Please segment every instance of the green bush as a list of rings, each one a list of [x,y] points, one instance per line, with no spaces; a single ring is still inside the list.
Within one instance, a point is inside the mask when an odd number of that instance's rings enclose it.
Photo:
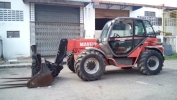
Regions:
[[[168,56],[164,56],[165,58],[165,60],[177,59],[177,54],[175,54]]]

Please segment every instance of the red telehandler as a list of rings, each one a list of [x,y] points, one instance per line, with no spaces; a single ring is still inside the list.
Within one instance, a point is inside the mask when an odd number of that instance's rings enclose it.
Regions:
[[[69,40],[68,43],[68,51],[71,51],[67,58],[67,64],[70,70],[77,73],[78,76],[83,80],[87,81],[91,81],[99,79],[102,75],[105,70],[106,65],[113,65],[119,67],[123,69],[128,69],[133,67],[136,65],[141,73],[143,74],[150,75],[154,75],[159,73],[162,69],[164,61],[163,52],[164,54],[164,49],[162,45],[162,43],[159,43],[154,30],[152,26],[149,21],[141,19],[136,18],[124,17],[120,17],[122,18],[117,18],[106,23],[103,29],[99,39],[87,39]]]
[[[24,78],[28,80],[27,84],[3,84],[0,86],[6,86],[15,87],[26,86],[30,88],[47,86],[53,81],[55,77],[57,77],[60,72],[63,68],[63,60],[66,55],[66,51],[70,52],[67,57],[67,65],[71,71],[77,73],[78,77],[85,81],[92,81],[100,79],[103,74],[105,70],[106,65],[113,65],[125,69],[133,68],[136,64],[139,70],[142,74],[149,75],[155,75],[159,73],[162,69],[164,61],[164,49],[161,42],[159,43],[154,30],[152,26],[149,21],[141,19],[136,18],[124,17],[119,17],[107,22],[104,27],[99,38],[97,39],[70,39],[72,40],[62,39],[60,41],[59,46],[56,58],[53,64],[48,61],[41,57],[41,56],[36,50],[36,45],[31,46],[33,52],[32,59],[33,59],[32,66],[32,76],[29,78]],[[9,78],[12,79],[25,79],[23,78]]]

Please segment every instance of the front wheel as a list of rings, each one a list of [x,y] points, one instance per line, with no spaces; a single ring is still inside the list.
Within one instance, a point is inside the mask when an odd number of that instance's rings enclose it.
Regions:
[[[145,74],[146,75],[155,75],[159,73],[160,73],[160,72],[162,69],[164,61],[163,57],[158,51],[154,50],[148,50],[144,52],[140,55],[140,56],[139,60],[137,64],[139,66],[137,66],[141,73]]]
[[[83,52],[79,55],[78,56],[75,63],[75,70],[77,74],[82,80],[87,81],[92,81],[100,79],[103,74],[105,70],[106,64],[105,64],[103,55],[97,51],[91,50],[87,50]]]

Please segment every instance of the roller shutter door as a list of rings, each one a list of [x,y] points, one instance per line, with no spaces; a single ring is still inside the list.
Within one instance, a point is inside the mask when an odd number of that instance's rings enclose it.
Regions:
[[[41,53],[42,56],[51,56],[56,55],[59,42],[60,39],[63,38],[71,39],[80,37],[81,28],[80,21],[80,7],[59,6],[50,5],[35,5],[35,40],[37,45],[37,49],[39,53]]]

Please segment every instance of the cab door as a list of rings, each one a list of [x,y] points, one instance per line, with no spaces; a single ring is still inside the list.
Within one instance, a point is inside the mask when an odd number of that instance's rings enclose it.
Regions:
[[[142,20],[134,19],[124,19],[117,23],[115,23],[112,29],[109,34],[109,38],[108,43],[113,55],[116,57],[126,57],[137,48],[144,39],[145,41],[146,33],[143,23],[143,21]]]
[[[124,19],[114,24],[114,27],[113,25],[112,29],[109,34],[109,38],[108,43],[113,54],[113,55],[118,57],[125,56],[130,53],[133,47],[133,21],[132,19]]]

